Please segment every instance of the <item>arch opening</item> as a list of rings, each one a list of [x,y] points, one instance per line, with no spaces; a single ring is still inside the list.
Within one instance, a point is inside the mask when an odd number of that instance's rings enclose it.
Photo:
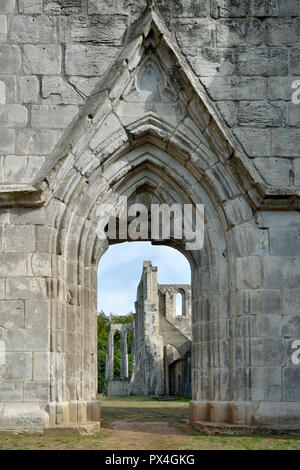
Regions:
[[[185,285],[191,295],[190,280],[191,276],[190,265],[184,256],[173,248],[162,246],[154,246],[149,242],[132,242],[121,244],[113,244],[103,256],[98,268],[100,285],[98,305],[103,315],[103,309],[110,313],[109,317],[111,324],[111,331],[120,328],[121,332],[121,362],[124,372],[119,377],[109,374],[110,363],[107,363],[106,382],[106,395],[165,395],[168,390],[164,381],[164,345],[173,336],[178,347],[191,349],[191,304],[189,314],[189,322],[176,323],[173,308],[173,302],[163,303],[165,289],[172,291],[171,297],[181,283]],[[161,281],[177,282],[177,284],[160,284]],[[150,301],[152,306],[151,311],[147,309]],[[107,347],[109,352],[109,337],[108,333]],[[150,257],[152,261],[144,261]],[[126,387],[123,379],[127,379]],[[132,316],[132,309],[136,310]],[[157,326],[153,331],[153,324]],[[122,346],[125,341],[127,346]]]

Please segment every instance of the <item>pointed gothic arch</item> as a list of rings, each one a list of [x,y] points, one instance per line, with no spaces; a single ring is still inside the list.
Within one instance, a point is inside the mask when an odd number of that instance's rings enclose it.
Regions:
[[[150,195],[161,203],[195,204],[205,204],[205,244],[201,251],[186,251],[184,241],[169,239],[162,242],[181,251],[190,262],[192,273],[192,303],[193,339],[192,390],[193,401],[191,419],[198,413],[208,413],[209,402],[221,403],[224,420],[230,403],[249,400],[250,380],[246,363],[240,368],[232,359],[233,341],[232,331],[225,334],[224,326],[228,317],[233,314],[233,299],[231,293],[237,286],[231,267],[236,255],[231,230],[233,223],[243,229],[244,222],[252,224],[255,187],[252,183],[255,173],[243,157],[237,143],[234,151],[233,139],[211,112],[211,105],[164,29],[155,13],[151,12],[138,35],[131,39],[105,79],[105,89],[101,82],[83,110],[79,119],[69,131],[37,179],[37,187],[46,184],[49,192],[45,207],[55,214],[56,234],[54,238],[57,256],[61,259],[61,280],[58,287],[58,297],[53,297],[53,310],[57,310],[58,298],[64,299],[64,290],[68,291],[72,302],[67,308],[67,317],[80,319],[82,329],[67,332],[66,360],[52,362],[52,370],[55,378],[52,391],[53,415],[49,419],[53,426],[58,412],[63,408],[67,417],[72,403],[79,403],[87,413],[97,407],[96,397],[95,322],[97,278],[97,265],[109,242],[100,240],[97,234],[99,204],[108,203],[117,205],[119,196],[125,196],[133,203],[140,194]],[[157,73],[165,73],[163,94],[154,92],[154,98],[145,102],[136,85],[136,75],[148,60],[153,63],[159,60],[160,68]],[[241,174],[233,163],[239,157],[246,167]],[[78,363],[72,344],[81,344]],[[214,336],[208,343],[212,324],[214,324]],[[237,380],[244,384],[237,390],[233,387]],[[244,254],[246,262],[248,253],[247,248]]]

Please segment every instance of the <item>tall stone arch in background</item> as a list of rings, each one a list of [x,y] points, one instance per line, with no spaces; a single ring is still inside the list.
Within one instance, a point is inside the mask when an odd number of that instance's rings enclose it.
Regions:
[[[65,426],[97,428],[100,418],[99,403],[96,398],[97,388],[97,265],[109,244],[96,235],[100,223],[98,207],[102,203],[118,204],[119,196],[126,196],[130,202],[145,201],[172,204],[205,204],[205,244],[201,251],[186,251],[183,243],[171,239],[164,242],[182,251],[190,262],[192,273],[192,383],[191,422],[200,428],[202,422],[210,422],[212,426],[297,427],[300,417],[299,394],[297,390],[298,369],[291,365],[289,355],[299,318],[284,312],[282,285],[293,287],[300,269],[297,258],[272,257],[269,248],[268,231],[280,229],[280,244],[288,243],[289,228],[296,220],[299,200],[296,196],[267,185],[253,165],[191,69],[157,12],[150,8],[127,34],[127,40],[116,61],[98,84],[72,125],[65,133],[31,185],[11,185],[1,189],[4,225],[9,213],[9,230],[15,230],[14,247],[10,246],[9,236],[5,243],[1,273],[0,296],[3,300],[1,350],[0,430],[39,432],[52,427]],[[31,234],[34,241],[22,257],[18,256],[18,249]],[[17,310],[25,306],[25,316],[19,316]],[[1,399],[1,394],[10,393],[10,399]],[[277,210],[286,214],[279,220]]]

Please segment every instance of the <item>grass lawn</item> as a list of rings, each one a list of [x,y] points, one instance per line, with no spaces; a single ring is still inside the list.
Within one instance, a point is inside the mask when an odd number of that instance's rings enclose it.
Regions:
[[[199,433],[188,425],[188,412],[189,402],[186,398],[167,402],[154,400],[147,397],[101,397],[102,411],[102,429],[100,433],[90,436],[61,435],[57,436],[34,436],[26,435],[22,436],[0,435],[0,449],[17,449],[82,450],[88,449],[103,450],[200,450],[226,449],[249,450],[266,449],[271,450],[300,450],[300,436],[235,436],[219,435],[213,436]]]

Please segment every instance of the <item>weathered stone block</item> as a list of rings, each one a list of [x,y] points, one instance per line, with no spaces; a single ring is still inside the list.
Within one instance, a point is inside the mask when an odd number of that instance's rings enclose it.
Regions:
[[[2,81],[0,81],[0,104],[5,104],[6,102],[6,84]]]
[[[24,328],[24,306],[23,301],[8,301],[0,300],[0,326],[7,329],[18,328]]]
[[[231,230],[234,237],[234,242],[236,249],[236,255],[239,257],[250,255],[260,255],[260,256],[268,254],[268,230],[260,230],[251,223],[246,223],[244,224],[239,224]]]
[[[275,156],[290,157],[295,157],[299,156],[300,140],[300,129],[292,129],[284,128],[282,129],[272,130],[272,146],[273,152],[272,152]]]
[[[1,379],[14,380],[32,380],[32,352],[5,352],[5,358],[4,371],[3,371]],[[8,330],[9,332],[14,330]]]
[[[64,105],[60,106],[42,105],[32,105],[32,126],[39,128],[64,128],[68,127],[71,122],[77,114],[78,110],[78,106]]]
[[[261,17],[272,16],[277,16],[278,12],[278,4],[277,0],[254,0],[252,11],[253,16]],[[281,3],[280,0],[279,3]]]
[[[13,75],[1,75],[0,78],[1,96],[2,96],[1,100],[1,104],[16,103],[17,98],[16,91],[16,77]]]
[[[21,53],[19,47],[12,45],[0,45],[0,60],[1,66],[0,71],[0,75],[3,74],[17,73],[20,71],[21,63]]]
[[[35,76],[23,76],[25,77],[20,77],[19,81],[20,91],[20,99],[21,103],[36,103],[39,95],[39,81],[37,77]]]
[[[297,27],[297,20],[293,18],[289,19],[276,19],[272,18],[272,19],[266,21],[265,24],[266,39],[265,40],[267,45],[273,46],[290,45],[294,45],[297,41],[298,36]]]
[[[173,17],[189,17],[193,18],[200,17],[205,17],[209,16],[209,2],[204,2],[200,0],[177,0],[173,6]]]
[[[238,105],[237,117],[237,121],[240,126],[245,126],[249,127],[253,125],[255,127],[271,127],[281,126],[285,125],[285,115],[286,107],[285,103],[279,102],[274,102],[270,103],[261,101],[251,102],[247,102],[241,101]]]
[[[18,330],[7,330],[6,335],[6,346],[8,351],[47,351],[49,344],[49,334],[47,330],[31,329],[22,329]]]
[[[292,87],[293,82],[295,81],[295,77],[269,77],[268,80],[268,91],[267,95],[270,100],[282,100],[291,101],[293,92],[296,91]]]
[[[13,278],[11,279],[7,279],[6,286],[6,299],[22,299],[26,300],[35,299],[47,299],[47,293],[46,280],[37,278]]]
[[[285,256],[300,256],[300,231],[297,229],[293,230],[289,230],[271,229],[270,232],[270,245],[271,255],[276,255],[276,256],[280,255]]]
[[[281,315],[281,296],[279,290],[271,289],[257,289],[255,290],[241,290],[236,293],[235,302],[235,312],[237,315],[248,314],[248,313],[258,315]]]
[[[217,27],[216,31],[217,37],[217,42],[220,47],[241,46],[261,45],[263,37],[263,32],[261,23],[259,20],[252,18],[247,19],[222,19],[217,22]]]
[[[260,47],[262,48],[252,48],[249,47],[245,48],[239,48],[237,51],[237,74],[243,76],[273,76],[278,75],[283,76],[288,75],[288,57],[286,49],[274,47],[270,48]]]
[[[283,376],[284,388],[284,400],[299,401],[300,399],[300,389],[299,385],[300,381],[300,366],[296,367],[284,368]]]
[[[0,398],[1,402],[14,402],[23,401],[23,383],[21,382],[13,382],[9,381],[9,382],[0,380]]]
[[[251,363],[253,366],[264,367],[278,367],[284,365],[285,356],[284,347],[284,341],[279,338],[251,338]]]
[[[36,45],[28,44],[24,44],[23,69],[25,74],[42,74],[53,75],[61,73],[61,50],[60,46],[55,44]]]
[[[51,242],[52,243],[53,242],[54,234],[54,229],[50,227],[44,226],[37,226],[36,229],[36,248],[37,252],[42,253],[50,253],[52,248]]]
[[[110,0],[105,2],[101,2],[101,3],[97,0],[88,0],[88,12],[89,14],[116,15],[124,15],[128,16],[129,12],[126,0]]]
[[[261,286],[262,278],[262,273],[261,258],[256,256],[248,256],[250,257],[238,258],[236,264],[236,275],[237,287],[238,289],[251,288],[257,288]]]
[[[51,275],[52,270],[51,263],[51,255],[50,255],[46,253],[36,253],[32,255],[27,259],[27,275],[41,277],[50,277]]]
[[[40,14],[42,13],[43,5],[43,0],[19,0],[18,5],[19,3],[19,12],[23,14],[30,14],[28,15],[35,14]]]
[[[288,104],[287,113],[287,121],[290,126],[296,127],[300,127],[300,105],[298,104],[290,103]]]
[[[56,27],[56,19],[52,17],[48,16],[21,16],[13,16],[10,29],[10,37],[13,42],[18,43],[32,43],[36,44],[41,43],[51,43],[56,42],[57,38]]]
[[[294,162],[294,183],[296,186],[300,186],[300,159],[295,159]]]
[[[50,308],[49,301],[43,300],[25,300],[25,328],[38,328],[42,330],[49,328],[49,320]]]
[[[0,110],[0,127],[21,127],[27,125],[28,115],[27,110],[24,106],[17,104],[4,104],[6,105],[1,105]]]
[[[87,97],[93,92],[98,81],[98,78],[94,77],[88,77],[90,78],[71,76],[73,77],[69,77],[69,81],[75,88],[77,90],[83,95]]]
[[[266,129],[244,128],[235,128],[234,133],[244,147],[245,151],[250,157],[263,156],[271,156],[271,135],[270,130]]]
[[[236,102],[228,101],[219,101],[218,103],[217,101],[217,106],[221,114],[229,127],[232,127],[237,125],[237,114],[238,106]]]
[[[127,19],[120,16],[111,16],[94,15],[90,16],[85,16],[73,17],[71,22],[68,22],[65,27],[68,31],[69,28],[69,34],[70,41],[77,42],[93,41],[105,44],[117,45],[121,45],[123,41],[123,36],[125,32],[127,24]],[[68,34],[66,30],[65,34]]]
[[[19,403],[21,402],[9,403],[5,402],[1,407],[1,422],[2,428],[12,432],[16,432],[16,430],[27,434],[42,433],[49,422],[49,418],[45,410],[42,409],[38,403]]]
[[[27,128],[19,130],[16,141],[16,153],[31,155],[47,155],[52,151],[59,140],[62,137],[63,131],[54,130],[50,129],[45,130],[41,129],[42,130],[28,129]]]
[[[260,173],[269,186],[288,187],[290,183],[290,172],[292,168],[292,163],[288,159],[282,158],[276,158],[273,157],[269,158],[255,158],[253,161],[254,165]]]
[[[282,372],[280,367],[273,368],[271,367],[256,367],[251,369],[251,379],[252,399],[256,401],[267,400],[273,401],[276,400],[280,401],[282,398],[282,391],[281,376]]]
[[[36,381],[45,381],[45,382],[49,380],[50,372],[50,353],[48,352],[35,352],[34,354],[33,367],[33,380]]]
[[[0,278],[0,299],[4,299],[5,297],[5,278]]]
[[[49,383],[35,382],[25,382],[24,385],[24,402],[37,402],[48,401],[50,396],[50,388]]]
[[[285,0],[284,2],[280,1],[278,3],[278,16],[285,17],[287,17],[300,16],[300,5],[299,0]]]
[[[64,81],[62,77],[44,77],[42,84],[42,91],[43,97],[51,99],[53,97],[58,104],[83,104],[84,100],[83,99],[73,86],[71,86],[68,82]]]
[[[4,169],[5,181],[9,183],[31,183],[38,172],[43,165],[45,160],[44,157],[38,156],[6,156],[4,162]]]
[[[65,62],[66,75],[98,76],[105,73],[116,57],[118,53],[118,49],[110,46],[102,45],[98,46],[90,45],[74,45],[66,45]]]
[[[84,5],[84,0],[44,0],[44,8],[46,13],[47,11],[47,14],[52,14],[52,15],[56,14],[69,15],[82,13],[83,3]]]
[[[275,338],[281,337],[282,315],[256,315],[253,319],[253,316],[250,321],[251,327],[251,336],[254,337],[277,337]]]
[[[11,13],[14,11],[15,7],[15,0],[0,0],[0,12],[3,13]]]
[[[0,269],[0,276],[15,277],[22,276],[26,276],[26,261],[24,255],[21,253],[0,253],[0,262],[1,260]],[[7,249],[10,248],[10,243],[4,236],[4,241],[3,246],[4,250],[10,251]],[[7,233],[5,229],[5,236]]]
[[[221,17],[235,17],[242,18],[240,17],[250,16],[250,2],[246,2],[243,0],[212,0],[211,5],[211,13],[213,17],[217,19]]]
[[[11,226],[5,226],[5,232],[4,230],[6,252],[10,253],[23,252],[33,252],[35,247],[34,227],[28,226],[15,226],[9,225]]]
[[[299,47],[294,47],[296,48],[291,49],[290,54],[290,70],[292,75],[296,75],[299,76],[300,74],[300,51]]]
[[[300,257],[268,256],[263,258],[264,281],[265,287],[269,288],[295,288],[299,286],[300,278]]]
[[[209,19],[196,19],[192,22],[188,19],[183,18],[175,22],[176,37],[179,43],[182,48],[189,47],[193,44],[193,47],[206,46],[212,46],[214,39],[214,33],[215,25],[213,20]]]
[[[15,131],[12,129],[0,129],[0,152],[7,153],[12,153],[14,152],[15,140]]]
[[[33,208],[21,207],[15,207],[10,209],[10,223],[14,225],[34,225],[38,226],[39,224],[43,224],[48,225],[48,219],[47,219],[44,207]],[[38,254],[38,249],[37,252]]]
[[[0,15],[0,42],[4,42],[6,41],[7,33],[7,25],[6,16],[4,15]]]
[[[286,212],[280,211],[262,211],[258,216],[259,225],[261,226],[270,228],[274,230],[278,230],[295,229],[295,223],[298,224],[300,223],[300,214],[295,211]]]
[[[287,300],[291,300],[291,294],[296,295],[296,289],[286,290],[285,288],[283,296],[283,304],[284,316],[282,320],[282,330],[281,332],[283,337],[288,338],[292,338],[287,344],[287,355],[290,359],[289,363],[292,365],[291,357],[295,349],[291,348],[295,338],[300,338],[300,317],[299,310],[293,313],[294,315],[290,314],[284,309],[287,304]],[[289,302],[289,306],[294,307],[295,305],[295,301],[296,297],[294,297],[294,301],[291,305]],[[293,309],[288,310],[292,312]]]
[[[284,289],[283,292],[282,305],[283,303],[283,314],[286,315],[299,315],[299,308],[298,295],[299,289],[297,288],[293,288],[295,289]]]
[[[266,79],[259,77],[252,78],[240,77],[202,77],[201,81],[207,89],[213,99],[218,100],[227,100],[225,99],[234,100],[264,100],[266,95]]]
[[[201,77],[210,76],[227,76],[234,75],[236,71],[235,54],[235,50],[226,48],[218,49],[204,47],[200,49],[196,47],[196,48],[191,47],[185,50],[185,54],[186,53],[195,73]]]

